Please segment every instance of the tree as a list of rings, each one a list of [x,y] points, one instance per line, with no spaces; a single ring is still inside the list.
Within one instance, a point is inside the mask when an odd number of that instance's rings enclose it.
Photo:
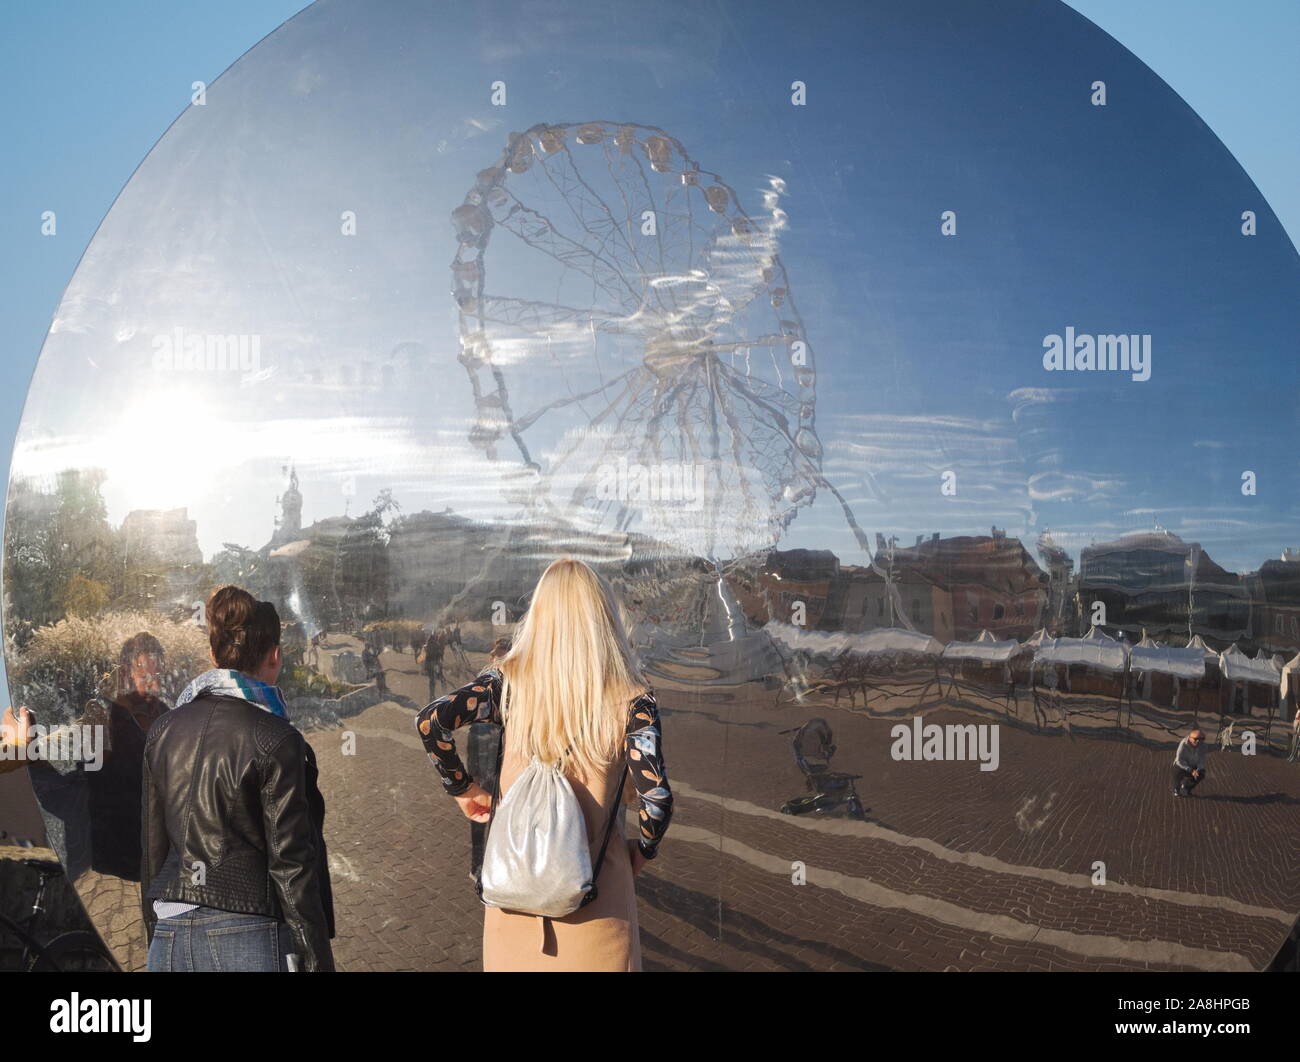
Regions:
[[[387,548],[391,537],[391,524],[384,519],[391,514],[400,514],[400,505],[393,499],[391,490],[385,488],[374,499],[371,509],[350,523],[340,541],[336,555],[336,585],[350,627],[359,627],[368,619],[387,614],[389,563]]]
[[[106,609],[110,598],[109,589],[106,584],[86,577],[78,573],[74,573],[69,580],[64,593],[63,604],[65,615],[91,618]]]
[[[101,487],[106,475],[99,469],[68,469],[59,474],[53,490],[43,490],[37,481],[17,478],[11,486],[5,533],[4,578],[14,616],[37,626],[57,621],[64,613],[74,575],[111,589],[114,583],[115,536],[108,523]],[[78,599],[82,605],[88,604],[84,597]]]

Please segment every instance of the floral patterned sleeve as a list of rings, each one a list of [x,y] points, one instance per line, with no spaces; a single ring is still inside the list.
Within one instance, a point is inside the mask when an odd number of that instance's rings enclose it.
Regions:
[[[663,755],[659,716],[654,692],[647,692],[634,703],[626,743],[633,782],[639,796],[640,851],[648,859],[655,858],[659,844],[672,818],[673,799]]]
[[[472,682],[435,700],[418,713],[415,721],[426,751],[441,777],[445,792],[449,795],[461,795],[473,782],[455,748],[452,731],[478,721],[499,721],[500,671],[492,668],[483,672]]]

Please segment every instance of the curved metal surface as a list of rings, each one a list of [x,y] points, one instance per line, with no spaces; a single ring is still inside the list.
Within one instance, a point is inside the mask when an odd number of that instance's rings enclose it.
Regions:
[[[1293,559],[1295,334],[1300,331],[1300,261],[1273,214],[1231,156],[1166,85],[1098,29],[1061,4],[641,5],[353,3],[319,0],[241,58],[162,137],[113,205],[70,282],[42,351],[14,454],[5,539],[5,651],[13,698],[50,726],[98,726],[109,742],[97,772],[74,755],[29,767],[54,843],[98,926],[128,967],[143,963],[134,877],[141,732],[206,660],[194,609],[212,587],[233,580],[276,602],[288,624],[286,694],[321,758],[344,968],[415,968],[474,961],[479,918],[467,881],[470,829],[443,797],[411,731],[411,711],[477,672],[551,558],[579,555],[613,579],[658,692],[678,812],[666,848],[639,886],[645,964],[662,968],[1264,968],[1300,911],[1291,662],[1300,648],[1300,563]],[[1175,744],[1195,724],[1217,750],[1193,799],[1170,795]]]

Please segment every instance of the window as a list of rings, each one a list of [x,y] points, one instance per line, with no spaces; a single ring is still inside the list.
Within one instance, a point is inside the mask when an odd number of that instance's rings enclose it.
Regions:
[[[999,620],[1003,618],[1005,613],[1005,609],[1003,604],[999,603],[994,605],[993,614],[993,620]]]

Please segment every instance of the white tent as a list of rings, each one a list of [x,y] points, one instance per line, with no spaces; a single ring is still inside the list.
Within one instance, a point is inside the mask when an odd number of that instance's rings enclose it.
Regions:
[[[1144,637],[1141,643],[1131,649],[1131,666],[1133,671],[1164,673],[1183,679],[1204,679],[1206,671],[1206,657],[1197,647],[1176,648],[1166,647]]]
[[[1218,660],[1220,654],[1208,646],[1204,641],[1200,635],[1195,635],[1188,641],[1187,649],[1195,649],[1199,651],[1208,659],[1213,659]]]
[[[1094,627],[1082,638],[1044,638],[1035,653],[1035,662],[1049,664],[1080,664],[1110,672],[1122,672],[1127,669],[1129,650],[1127,646]]]
[[[855,655],[872,655],[890,653],[904,653],[938,656],[943,652],[943,646],[931,636],[898,628],[884,628],[855,633],[838,631],[831,632],[810,630],[773,620],[768,622],[763,628],[776,642],[793,651],[804,651],[819,656],[837,656],[846,650]]]
[[[987,630],[982,630],[978,638],[972,642],[950,642],[943,650],[943,659],[956,661],[971,660],[986,662],[1007,662],[1023,648],[1017,640],[999,641]]]
[[[1230,681],[1245,681],[1280,687],[1282,678],[1281,670],[1271,657],[1265,654],[1253,660],[1245,655],[1235,643],[1219,655],[1223,676]]]

